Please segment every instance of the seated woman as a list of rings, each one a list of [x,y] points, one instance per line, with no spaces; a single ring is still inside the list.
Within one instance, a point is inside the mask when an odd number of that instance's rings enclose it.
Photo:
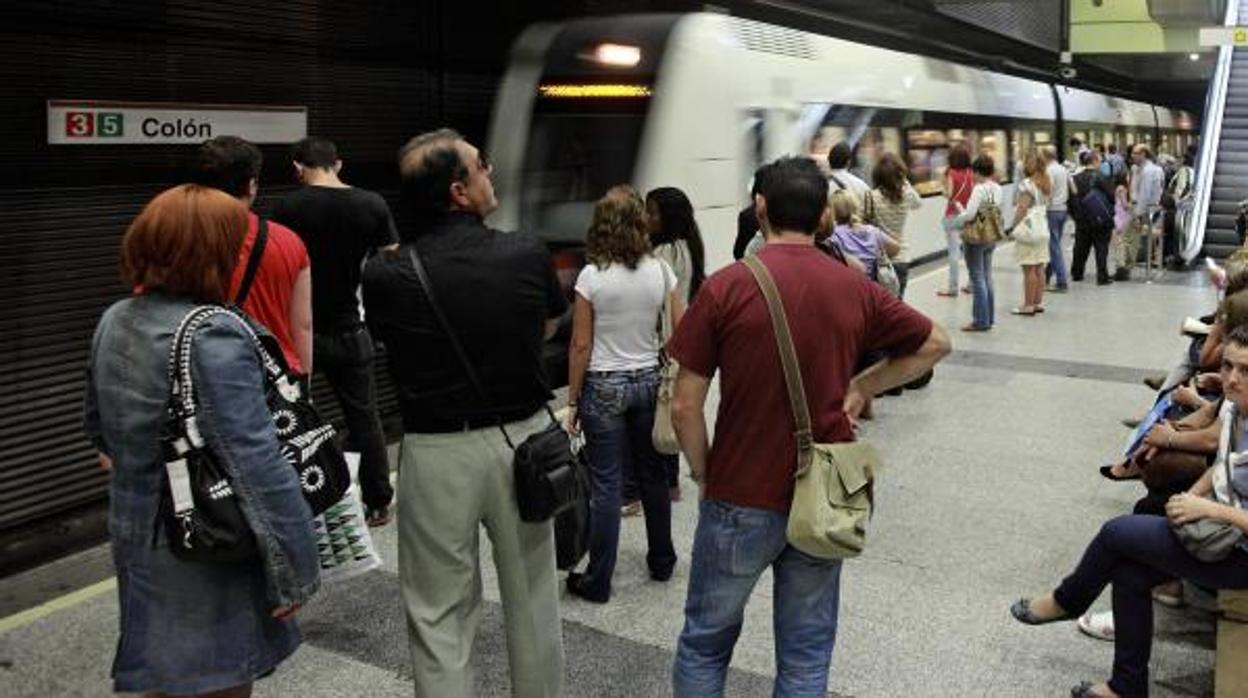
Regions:
[[[1248,325],[1232,329],[1225,341],[1221,370],[1225,396],[1219,419],[1230,425],[1220,442],[1216,462],[1189,491],[1172,497],[1166,504],[1166,516],[1127,515],[1109,521],[1089,545],[1076,569],[1051,593],[1032,599],[1021,599],[1010,608],[1017,621],[1033,626],[1077,618],[1087,610],[1107,586],[1113,583],[1113,606],[1115,658],[1110,681],[1095,685],[1084,682],[1071,691],[1075,698],[1148,696],[1148,671],[1153,625],[1152,588],[1173,578],[1187,579],[1203,587],[1215,589],[1248,589],[1248,482],[1248,455],[1234,448],[1248,436],[1241,414],[1248,410]],[[1205,519],[1223,522],[1239,529],[1246,535],[1222,560],[1204,562],[1188,551],[1171,527]]]

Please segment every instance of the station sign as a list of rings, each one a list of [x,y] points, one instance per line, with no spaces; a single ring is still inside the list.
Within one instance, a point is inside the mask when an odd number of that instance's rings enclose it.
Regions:
[[[1199,45],[1203,47],[1222,46],[1248,46],[1248,26],[1231,26],[1227,27],[1207,27],[1199,29]]]
[[[198,144],[218,135],[235,135],[253,143],[290,144],[307,136],[307,108],[300,106],[234,105],[67,100],[47,100],[47,143],[57,145]]]

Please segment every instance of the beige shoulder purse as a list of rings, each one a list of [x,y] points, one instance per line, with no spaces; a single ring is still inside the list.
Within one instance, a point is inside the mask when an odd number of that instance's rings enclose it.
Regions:
[[[672,419],[672,403],[674,392],[674,384],[678,369],[678,363],[668,355],[666,346],[674,331],[670,298],[670,293],[667,289],[667,271],[664,267],[663,301],[657,319],[656,326],[659,342],[660,380],[656,396],[655,417],[652,429],[652,444],[658,453],[666,455],[675,455],[680,453],[680,448]]]
[[[753,274],[766,301],[773,326],[796,428],[797,457],[795,490],[787,526],[787,541],[796,549],[814,557],[826,559],[841,559],[854,557],[861,553],[865,545],[866,526],[872,511],[874,477],[880,465],[879,455],[870,444],[859,442],[824,444],[814,443],[810,416],[799,364],[782,303],[770,273],[755,256],[743,260]]]

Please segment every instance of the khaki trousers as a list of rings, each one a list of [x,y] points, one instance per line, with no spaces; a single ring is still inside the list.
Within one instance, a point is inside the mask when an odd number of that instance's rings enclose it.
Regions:
[[[563,695],[564,663],[552,523],[531,524],[520,521],[514,490],[511,451],[497,427],[449,434],[406,434],[401,445],[398,486],[399,568],[414,670],[416,695],[426,698],[468,698],[476,694],[469,659],[481,615],[482,585],[479,561],[479,531],[482,524],[490,538],[503,607],[513,696],[525,698],[550,698]],[[545,411],[507,426],[510,439],[517,444],[550,423]]]

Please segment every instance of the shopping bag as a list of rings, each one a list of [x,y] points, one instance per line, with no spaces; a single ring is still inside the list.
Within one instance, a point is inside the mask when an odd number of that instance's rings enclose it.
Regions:
[[[313,519],[319,557],[322,581],[327,584],[351,578],[380,567],[382,562],[372,539],[358,492],[357,474],[360,457],[358,453],[346,452],[345,456],[351,473],[352,483],[340,501],[334,504]]]

